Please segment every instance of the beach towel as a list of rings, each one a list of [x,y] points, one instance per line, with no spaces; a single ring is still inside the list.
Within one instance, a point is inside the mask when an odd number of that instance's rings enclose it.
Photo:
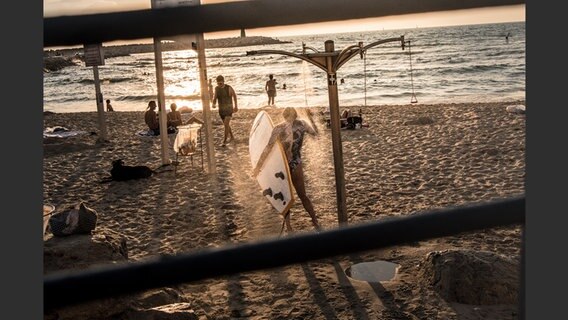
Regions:
[[[135,133],[139,136],[142,136],[157,137],[152,130],[142,130]]]
[[[57,126],[53,127],[49,127],[44,130],[43,135],[44,138],[50,137],[59,138],[63,138],[80,135],[87,134],[87,132],[85,131],[75,130],[71,130],[67,128],[60,126]]]
[[[148,130],[141,130],[136,133],[139,136],[144,136],[155,137],[160,136],[154,134],[153,130],[152,130],[146,129]],[[176,129],[172,127],[168,127],[167,134],[173,134],[177,133],[177,129]]]

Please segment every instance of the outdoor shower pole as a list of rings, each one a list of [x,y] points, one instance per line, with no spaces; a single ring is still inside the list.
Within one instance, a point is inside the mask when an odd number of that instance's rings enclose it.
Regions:
[[[246,55],[269,54],[280,54],[297,58],[310,63],[325,71],[327,74],[329,103],[330,113],[330,122],[335,173],[338,214],[338,221],[340,225],[347,224],[348,220],[346,209],[346,192],[344,175],[343,156],[340,129],[340,119],[339,104],[337,82],[337,70],[358,53],[363,60],[363,55],[366,50],[377,45],[394,41],[400,41],[404,51],[404,36],[376,41],[364,47],[362,41],[355,45],[350,46],[339,52],[334,52],[334,41],[328,40],[324,43],[325,47],[325,52],[319,52],[317,49],[307,46],[302,42],[302,52],[301,54],[279,50],[259,50],[247,51]],[[313,53],[307,53],[306,49],[313,51]]]
[[[325,43],[325,52],[330,54],[325,57],[327,71],[328,91],[330,107],[330,119],[332,143],[335,173],[336,191],[336,197],[338,212],[338,221],[340,225],[348,223],[346,208],[346,194],[344,174],[343,157],[340,129],[340,116],[338,94],[336,70],[333,57],[334,49],[334,42],[328,39]]]

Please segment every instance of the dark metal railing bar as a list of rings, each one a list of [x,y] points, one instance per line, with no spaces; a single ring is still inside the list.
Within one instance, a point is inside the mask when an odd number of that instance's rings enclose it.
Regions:
[[[346,226],[316,234],[295,235],[285,238],[248,244],[230,245],[221,248],[205,249],[199,252],[159,258],[143,262],[71,272],[60,272],[46,276],[44,282],[44,310],[62,307],[97,299],[127,294],[149,289],[190,282],[234,274],[278,267],[374,249],[378,249],[410,242],[453,235],[490,228],[520,224],[525,225],[525,198],[523,196],[488,203],[428,212],[363,224]]]
[[[525,0],[462,0],[458,1],[448,0],[378,0],[374,1],[362,0],[257,0],[212,4],[207,4],[198,6],[142,10],[112,13],[53,17],[44,17],[44,47],[57,46],[70,46],[121,40],[129,40],[178,35],[255,28],[293,25],[298,24],[345,20],[429,12],[524,4]]]

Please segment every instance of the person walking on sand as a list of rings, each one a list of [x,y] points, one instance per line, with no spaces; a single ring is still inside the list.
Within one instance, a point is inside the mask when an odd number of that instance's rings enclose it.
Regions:
[[[272,132],[267,145],[262,152],[255,168],[253,168],[253,176],[257,176],[274,144],[279,140],[284,148],[293,184],[297,194],[301,201],[304,208],[308,213],[316,230],[321,230],[311,201],[306,194],[301,152],[305,132],[314,136],[318,135],[318,130],[313,119],[312,113],[308,110],[308,114],[309,124],[304,120],[297,119],[297,113],[295,109],[291,107],[286,107],[282,113],[285,121],[275,126]],[[289,232],[293,229],[290,224],[290,211],[288,210],[284,215],[284,221]]]
[[[150,131],[152,131],[155,136],[159,135],[160,133],[158,116],[155,110],[157,106],[156,102],[154,100],[150,100],[148,104],[147,110],[144,115],[145,122],[147,125]]]
[[[269,75],[269,79],[270,80],[266,81],[265,88],[266,93],[267,91],[268,99],[268,105],[274,105],[274,99],[276,95],[276,85],[277,83],[272,74]]]
[[[114,110],[111,104],[111,100],[109,99],[107,99],[106,102],[106,110],[107,112],[111,112],[114,111]]]
[[[219,114],[223,122],[224,126],[224,134],[223,145],[233,140],[234,138],[230,124],[233,112],[238,112],[237,96],[233,88],[229,85],[225,84],[223,75],[220,75],[216,77],[217,86],[215,88],[212,104],[213,108],[216,108],[217,101],[219,105]]]

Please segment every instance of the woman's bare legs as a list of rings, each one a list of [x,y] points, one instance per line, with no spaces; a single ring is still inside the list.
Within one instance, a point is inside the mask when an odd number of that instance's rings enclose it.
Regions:
[[[282,226],[282,228],[280,234],[281,236],[284,229],[284,225],[286,225],[287,232],[289,233],[293,232],[293,229],[290,223],[290,210],[288,210],[284,215],[284,220]]]
[[[312,204],[306,193],[304,180],[303,169],[301,162],[294,169],[291,173],[292,181],[295,188],[297,194],[301,201],[303,206],[310,216],[313,224],[317,231],[322,229],[319,224]],[[289,214],[288,217],[289,220]]]

